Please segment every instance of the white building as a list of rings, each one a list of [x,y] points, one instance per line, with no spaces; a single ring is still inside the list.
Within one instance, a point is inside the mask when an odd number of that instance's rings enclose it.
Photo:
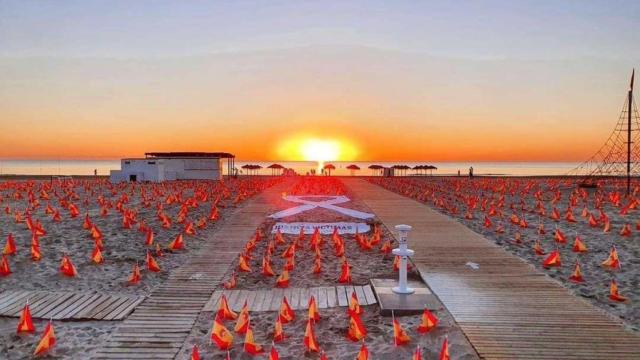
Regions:
[[[158,182],[170,180],[182,180],[195,179],[218,180],[222,179],[223,170],[222,163],[222,159],[227,159],[227,164],[230,170],[233,170],[235,156],[229,153],[183,152],[154,152],[150,153],[145,153],[145,158],[126,158],[121,160],[121,170],[111,170],[110,175],[110,181],[114,183],[126,181],[143,181]]]

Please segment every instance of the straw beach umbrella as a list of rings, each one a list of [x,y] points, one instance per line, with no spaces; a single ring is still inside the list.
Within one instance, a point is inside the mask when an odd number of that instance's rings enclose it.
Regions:
[[[383,166],[375,164],[373,164],[368,167],[368,168],[372,170],[372,176],[376,171],[380,171],[381,174],[384,168]]]
[[[272,176],[276,174],[276,171],[280,170],[280,173],[284,168],[285,167],[279,164],[275,163],[270,165],[266,168],[268,168],[272,170]]]
[[[327,170],[329,177],[331,174],[331,170],[335,170],[337,168],[334,165],[329,163],[330,164],[325,164],[323,168],[326,172]]]
[[[360,167],[354,164],[350,164],[352,165],[347,166],[347,169],[349,169],[351,173],[351,176],[354,176],[355,172],[355,171],[360,170]]]

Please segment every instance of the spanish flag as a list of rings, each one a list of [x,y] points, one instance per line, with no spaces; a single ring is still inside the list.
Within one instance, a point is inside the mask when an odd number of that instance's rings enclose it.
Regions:
[[[392,241],[388,240],[384,242],[380,249],[381,252],[385,254],[387,254],[391,253],[392,249],[391,246],[391,242]]]
[[[5,255],[12,255],[16,254],[16,247],[14,238],[12,234],[13,233],[9,233],[7,237],[6,243],[2,253]]]
[[[557,243],[564,244],[568,243],[567,242],[566,239],[564,235],[561,231],[560,229],[556,228],[555,232],[554,239]]]
[[[250,318],[249,317],[249,311],[247,302],[245,299],[245,302],[237,319],[237,321],[234,328],[234,331],[239,334],[246,334],[247,330],[248,330]]]
[[[102,263],[104,261],[103,258],[102,254],[99,247],[98,246],[94,246],[94,248],[92,252],[91,259],[93,263],[98,264]]]
[[[322,272],[322,268],[321,257],[320,258],[319,256],[315,258],[314,263],[313,273],[315,274],[319,274]]]
[[[449,348],[448,343],[448,338],[445,338],[445,339],[442,345],[441,351],[439,356],[439,360],[450,360]]]
[[[140,274],[140,270],[138,265],[137,262],[134,265],[132,272],[132,273],[129,278],[128,281],[130,284],[135,284],[139,282],[141,277]]]
[[[588,251],[588,249],[584,243],[581,239],[580,236],[576,236],[572,250],[574,252],[580,253],[584,253]]]
[[[412,358],[412,360],[421,360],[423,359],[422,354],[422,352],[419,345],[418,346],[417,344],[416,349],[413,353]]]
[[[285,268],[276,281],[276,287],[281,288],[285,288],[289,287],[289,273],[287,269]]]
[[[40,250],[38,245],[32,244],[30,250],[31,248],[31,259],[34,261],[39,261],[42,257]]]
[[[199,353],[197,345],[194,344],[192,348],[192,352],[190,358],[190,360],[200,360],[200,358]]]
[[[169,244],[168,248],[172,250],[179,250],[184,249],[184,242],[182,234],[180,234]]]
[[[304,337],[304,342],[305,348],[309,351],[318,352],[319,348],[315,335],[312,322],[311,323],[312,319],[308,319],[307,322]]]
[[[338,280],[339,283],[351,283],[352,279],[351,278],[350,271],[350,267],[348,263],[345,258],[342,264],[342,269],[341,274]]]
[[[226,289],[232,289],[236,287],[237,280],[236,279],[236,274],[237,273],[233,272],[229,280],[223,284],[223,287]]]
[[[246,255],[241,254],[239,258],[238,269],[243,272],[251,272],[251,269],[249,265],[248,266],[247,258],[244,256]]]
[[[369,358],[369,352],[363,340],[360,350],[357,355],[356,360],[368,360]]]
[[[275,347],[275,346],[272,345],[269,355],[268,360],[279,360],[279,354]]]
[[[545,254],[544,250],[543,250],[539,240],[536,240],[533,248],[536,255],[541,255],[539,256],[545,255]]]
[[[582,276],[582,275],[580,266],[578,262],[576,262],[574,268],[574,269],[570,277],[569,278],[572,282],[579,283],[585,282]]]
[[[295,320],[295,312],[290,306],[286,297],[287,296],[284,296],[282,301],[279,312],[279,317],[282,323],[285,324]]]
[[[320,320],[320,315],[317,306],[316,301],[314,296],[311,296],[309,300],[308,309],[308,318],[314,320],[314,322],[316,322]]]
[[[32,319],[28,302],[26,303],[21,313],[19,321],[17,328],[17,333],[30,332],[35,332],[35,328],[32,322]]]
[[[264,351],[261,345],[255,343],[254,341],[253,332],[250,326],[249,326],[246,332],[244,343],[244,351],[252,355],[256,355],[261,353],[264,352]]]
[[[543,262],[543,267],[547,268],[550,267],[557,267],[561,266],[561,262],[560,253],[558,250],[553,250],[547,257]]]
[[[229,308],[228,302],[226,296],[223,294],[220,299],[219,308],[218,306],[217,316],[221,318],[222,319],[230,320],[234,320],[239,316]]]
[[[265,256],[264,258],[263,256],[262,267],[262,274],[266,276],[274,276],[275,274],[270,264],[270,260]]]
[[[0,276],[7,276],[11,274],[12,273],[10,268],[9,265],[6,255],[4,255],[2,256],[2,260],[0,263]]]
[[[275,239],[277,244],[285,244],[285,241],[283,237],[281,232],[279,228],[276,232]]]
[[[417,329],[419,333],[426,333],[428,332],[437,326],[438,322],[438,321],[437,317],[430,312],[427,308],[425,308],[421,318],[421,322]]]
[[[355,342],[362,340],[366,335],[367,331],[362,322],[358,314],[351,314],[349,321],[349,330],[348,328],[347,338]]]
[[[159,272],[162,270],[161,269],[157,262],[153,257],[147,249],[146,259],[147,267],[147,269],[150,271],[155,272]]]
[[[146,246],[150,246],[153,244],[154,240],[154,235],[152,230],[150,228],[146,233],[146,237],[145,244]]]
[[[397,347],[398,346],[406,344],[410,342],[410,338],[400,324],[397,319],[393,318],[393,323],[394,343]]]
[[[231,348],[233,344],[233,336],[226,328],[219,319],[220,315],[218,314],[214,320],[214,323],[212,329],[211,336],[211,340],[216,343],[216,344],[220,350],[226,350]]]
[[[353,315],[351,314],[355,314],[360,315],[363,311],[360,307],[357,296],[355,292],[352,292],[348,308],[348,314]]]
[[[34,352],[34,355],[38,355],[42,354],[46,352],[54,346],[56,342],[54,331],[51,319],[45,328],[43,335]]]
[[[628,299],[626,297],[619,294],[617,282],[613,279],[612,278],[610,285],[610,293],[609,298],[614,301],[620,302],[624,302]]]
[[[612,269],[620,269],[621,266],[619,260],[616,248],[613,246],[607,259],[603,262],[602,261],[602,266]]]
[[[280,316],[279,315],[276,319],[274,329],[274,336],[273,340],[274,342],[278,342],[283,341],[286,337],[286,336],[283,330],[282,322],[280,318]]]
[[[77,275],[77,272],[75,267],[70,260],[67,255],[64,255],[61,261],[60,272],[64,275],[69,277],[73,277]]]

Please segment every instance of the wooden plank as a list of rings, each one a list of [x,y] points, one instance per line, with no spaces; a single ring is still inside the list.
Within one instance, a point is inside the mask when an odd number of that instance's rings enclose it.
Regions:
[[[247,294],[247,300],[248,308],[251,309],[257,295],[257,291],[253,290],[254,291],[249,291]]]
[[[11,305],[6,307],[3,311],[3,313],[9,316],[15,316],[23,309],[26,302],[17,302]],[[30,295],[29,302],[30,306],[38,302],[42,299],[47,299],[49,294],[46,292],[35,292]]]
[[[295,310],[300,309],[300,302],[299,304],[300,296],[300,288],[292,288],[291,291],[290,299],[290,303],[293,309]]]
[[[282,302],[284,290],[279,288],[275,288],[271,290],[272,294],[272,299],[270,309],[271,311],[275,311],[279,309]]]
[[[354,286],[354,290],[356,293],[359,302],[364,305],[368,305],[368,301],[361,286]]]
[[[319,287],[317,288],[318,294],[318,308],[322,309],[326,309],[327,307],[327,295],[326,288],[324,287]]]
[[[73,313],[74,314],[82,308],[86,302],[92,300],[95,295],[88,294],[84,294],[77,300],[67,308],[59,312],[56,316],[59,319],[63,319],[72,318]]]
[[[102,294],[97,294],[92,297],[91,301],[89,301],[83,304],[82,308],[68,316],[78,319],[82,319],[87,317],[85,316],[90,313],[94,308],[103,302],[109,297]]]
[[[327,306],[328,308],[332,308],[338,306],[337,296],[335,287],[331,286],[326,288],[327,290]]]
[[[83,293],[74,293],[72,297],[65,302],[65,303],[60,305],[45,315],[45,319],[48,317],[54,320],[64,319],[58,316],[59,313],[64,313],[71,307],[72,307],[86,295]]]
[[[300,309],[307,309],[310,297],[310,292],[309,288],[302,288],[300,294]]]
[[[67,293],[65,294],[61,294],[58,298],[53,301],[48,303],[44,306],[42,306],[36,311],[32,311],[32,316],[39,318],[46,318],[51,317],[47,314],[62,304],[64,306],[67,301],[75,295],[72,293]]]
[[[372,290],[371,285],[365,285],[367,286],[363,286],[363,290],[368,303],[369,304],[376,304],[377,302],[375,295]]]
[[[255,297],[250,308],[251,311],[262,311],[261,309],[264,298],[265,292],[264,290],[259,290],[255,291]]]
[[[345,289],[344,286],[337,286],[336,289],[336,293],[338,304],[340,307],[348,306],[348,302]]]
[[[134,301],[135,299],[123,296],[119,296],[121,297],[116,297],[117,300],[92,316],[94,319],[99,320],[104,319],[104,317],[111,313],[114,310],[120,307],[120,306],[128,304]]]
[[[33,292],[29,291],[17,291],[19,292],[14,292],[6,297],[2,299],[2,303],[0,306],[0,315],[6,314],[5,310],[17,304],[22,304],[23,308],[26,303],[28,298],[33,297]]]

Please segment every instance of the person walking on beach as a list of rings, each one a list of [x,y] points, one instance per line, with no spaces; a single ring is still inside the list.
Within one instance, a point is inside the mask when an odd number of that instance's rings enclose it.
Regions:
[[[469,169],[469,178],[473,178],[474,174],[473,176],[473,168],[472,165]]]
[[[459,178],[460,176],[460,171],[458,168],[457,175]]]

